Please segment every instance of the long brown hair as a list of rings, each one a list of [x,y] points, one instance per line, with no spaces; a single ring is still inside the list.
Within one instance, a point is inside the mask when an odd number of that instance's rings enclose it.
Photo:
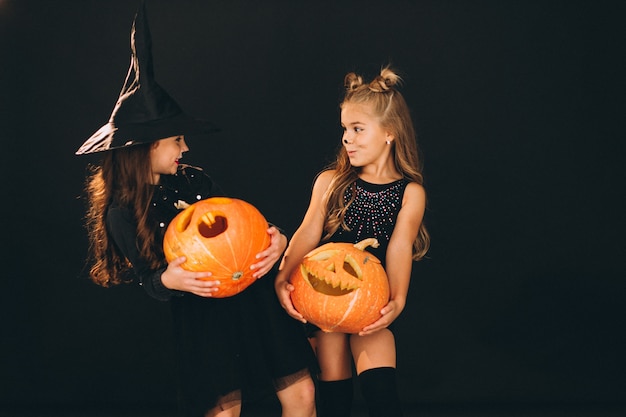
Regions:
[[[100,166],[90,166],[91,173],[88,177],[85,185],[88,201],[85,223],[88,233],[90,254],[93,262],[90,271],[90,277],[96,283],[106,287],[129,281],[131,265],[111,239],[106,228],[106,217],[108,209],[112,204],[130,210],[136,220],[137,246],[141,255],[151,267],[156,268],[162,265],[163,261],[159,255],[161,249],[155,245],[155,236],[149,224],[148,211],[153,191],[151,184],[152,177],[150,161],[150,149],[154,145],[150,143],[112,150],[104,153]]]
[[[345,76],[344,83],[346,90],[344,98],[340,106],[350,103],[366,104],[378,118],[382,126],[390,131],[395,138],[391,145],[395,168],[407,179],[423,186],[422,164],[417,145],[415,131],[408,106],[403,97],[396,87],[401,82],[401,78],[389,67],[385,67],[369,84],[364,83],[362,77],[354,73],[349,73]],[[325,195],[326,218],[324,226],[325,240],[335,233],[339,227],[346,228],[344,221],[346,210],[353,201],[344,202],[344,194],[348,187],[353,187],[355,182],[358,177],[359,169],[351,165],[344,147],[340,148],[336,160],[329,168],[335,170],[334,176],[330,183]],[[430,238],[423,221],[413,245],[413,260],[419,260],[424,257],[430,246]]]

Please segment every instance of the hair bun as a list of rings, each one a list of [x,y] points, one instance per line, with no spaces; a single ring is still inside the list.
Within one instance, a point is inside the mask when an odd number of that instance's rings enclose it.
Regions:
[[[345,76],[344,81],[344,85],[347,91],[353,91],[355,90],[362,85],[363,85],[363,81],[362,77],[358,75],[353,72],[350,72]]]
[[[383,92],[387,91],[398,84],[401,80],[399,76],[393,71],[387,67],[382,69],[380,74],[374,78],[374,79],[368,86],[371,91],[376,92]]]

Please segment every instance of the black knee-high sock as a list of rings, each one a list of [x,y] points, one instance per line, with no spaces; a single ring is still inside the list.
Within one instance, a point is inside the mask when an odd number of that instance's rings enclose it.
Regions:
[[[402,412],[397,388],[396,377],[396,369],[391,367],[382,367],[367,370],[361,373],[358,378],[361,387],[361,391],[366,403],[370,417],[402,417]]]
[[[317,417],[350,417],[353,398],[353,381],[351,377],[350,379],[335,381],[318,381],[317,392]]]

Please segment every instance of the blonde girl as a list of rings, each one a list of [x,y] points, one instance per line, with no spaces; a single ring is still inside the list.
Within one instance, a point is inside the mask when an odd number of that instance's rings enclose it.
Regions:
[[[415,133],[407,104],[397,88],[401,78],[387,66],[368,84],[362,77],[350,72],[345,78],[346,94],[341,104],[342,146],[333,165],[319,174],[314,183],[310,203],[302,222],[292,238],[283,258],[275,287],[282,306],[292,317],[306,324],[305,319],[294,307],[290,299],[292,288],[288,277],[306,253],[325,242],[356,242],[373,236],[381,243],[377,249],[367,248],[382,261],[388,276],[391,296],[389,302],[380,312],[380,319],[363,328],[358,334],[326,333],[314,327],[311,334],[321,371],[318,377],[318,416],[350,416],[353,389],[352,368],[353,363],[371,416],[402,416],[396,384],[396,349],[392,324],[405,308],[413,262],[424,258],[429,246],[429,236],[422,222],[426,205],[426,196]]]

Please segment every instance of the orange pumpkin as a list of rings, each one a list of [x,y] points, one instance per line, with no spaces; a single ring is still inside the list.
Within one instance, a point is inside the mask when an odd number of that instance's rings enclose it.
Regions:
[[[177,215],[169,224],[165,234],[163,246],[167,262],[184,255],[187,259],[181,266],[188,271],[207,271],[213,274],[206,280],[220,280],[219,290],[213,296],[219,298],[229,297],[239,293],[255,282],[250,266],[259,261],[254,257],[270,245],[270,237],[267,232],[268,224],[263,215],[252,205],[242,200],[222,197],[213,197],[192,204]]]
[[[356,244],[344,243],[327,243],[308,253],[292,274],[290,281],[294,287],[291,296],[294,306],[307,320],[326,332],[358,333],[366,326],[373,323],[381,317],[380,310],[389,302],[389,287],[387,275],[379,260],[372,254],[364,250],[368,245],[378,247],[377,239],[370,238]]]

